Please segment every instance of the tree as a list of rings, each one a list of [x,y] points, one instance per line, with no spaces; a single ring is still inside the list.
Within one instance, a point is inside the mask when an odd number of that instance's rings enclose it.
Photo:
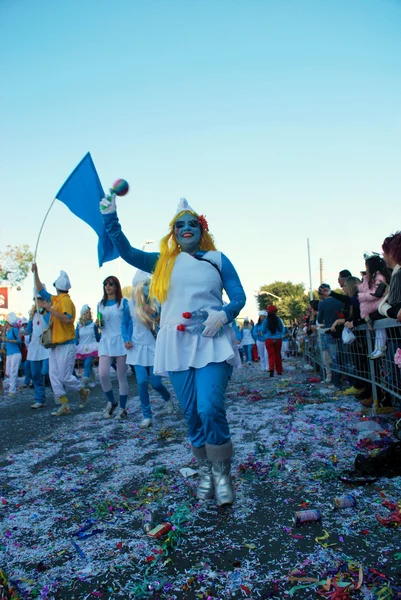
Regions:
[[[15,286],[22,282],[27,276],[33,261],[33,255],[27,243],[19,246],[14,246],[8,245],[4,251],[0,252],[0,281],[4,283],[5,282],[12,286]]]
[[[133,287],[130,285],[126,286],[123,286],[122,289],[122,296],[130,300],[132,295]]]
[[[260,310],[266,310],[269,304],[275,304],[279,310],[279,314],[285,321],[293,321],[295,318],[300,319],[306,312],[309,302],[309,296],[303,284],[295,284],[291,281],[286,282],[277,281],[271,284],[261,286],[256,298]]]

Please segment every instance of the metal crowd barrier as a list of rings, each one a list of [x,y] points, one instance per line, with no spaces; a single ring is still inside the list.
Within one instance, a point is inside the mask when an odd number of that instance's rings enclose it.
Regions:
[[[350,344],[344,344],[341,337],[336,339],[330,334],[326,333],[329,329],[319,328],[316,334],[304,337],[303,352],[304,359],[320,373],[323,379],[327,379],[330,372],[337,372],[346,377],[351,386],[353,380],[364,381],[371,385],[373,398],[378,399],[378,389],[389,393],[392,398],[393,406],[401,404],[401,369],[395,364],[394,359],[397,349],[401,347],[401,325],[398,321],[391,319],[383,319],[375,322],[372,329],[367,325],[362,325],[355,329],[356,340]],[[383,341],[386,348],[384,356],[373,360],[368,358],[375,348],[376,336]]]

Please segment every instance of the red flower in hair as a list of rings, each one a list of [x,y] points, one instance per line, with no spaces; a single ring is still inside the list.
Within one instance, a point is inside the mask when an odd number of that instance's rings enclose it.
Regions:
[[[198,218],[198,222],[200,223],[203,230],[209,231],[209,228],[208,223],[204,215],[200,215]]]

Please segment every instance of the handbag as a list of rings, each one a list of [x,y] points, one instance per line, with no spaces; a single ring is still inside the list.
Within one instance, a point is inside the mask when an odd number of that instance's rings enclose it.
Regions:
[[[52,342],[52,319],[50,319],[48,328],[44,330],[39,339],[41,344],[45,347],[43,348],[49,349],[53,348],[57,345],[53,343]]]
[[[349,329],[345,327],[344,328],[342,332],[342,342],[345,344],[349,344],[353,343],[356,339],[356,337],[354,333]]]

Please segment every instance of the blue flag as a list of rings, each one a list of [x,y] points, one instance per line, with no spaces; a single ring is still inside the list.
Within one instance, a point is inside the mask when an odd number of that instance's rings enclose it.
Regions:
[[[56,198],[62,202],[78,217],[90,226],[98,235],[98,255],[99,267],[105,262],[116,259],[119,255],[106,232],[104,227],[103,218],[100,212],[99,203],[105,195],[90,153],[88,152],[71,174],[57,193]]]

